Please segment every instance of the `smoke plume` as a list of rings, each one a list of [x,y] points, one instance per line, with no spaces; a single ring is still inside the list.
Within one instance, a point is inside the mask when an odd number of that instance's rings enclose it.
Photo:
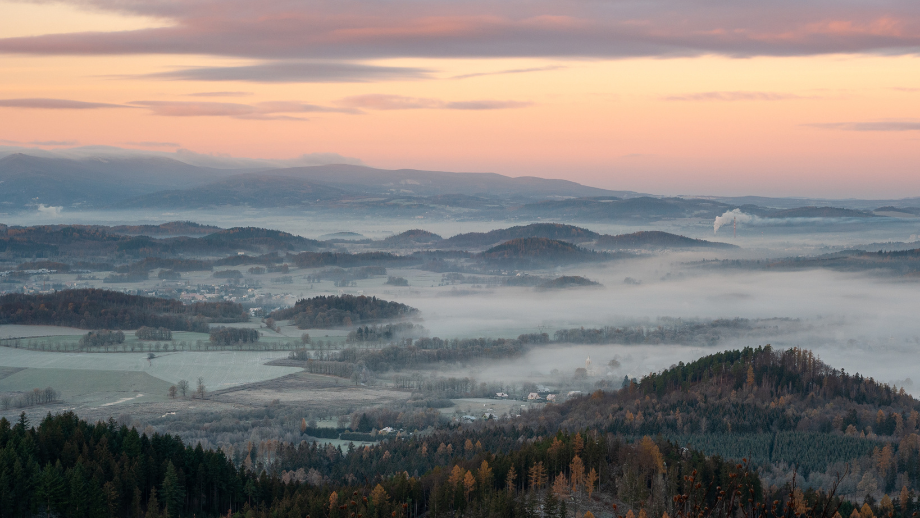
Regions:
[[[732,223],[733,221],[737,221],[737,223],[750,223],[754,221],[755,216],[743,213],[739,208],[726,212],[720,216],[716,217],[714,223],[714,235],[724,225]]]

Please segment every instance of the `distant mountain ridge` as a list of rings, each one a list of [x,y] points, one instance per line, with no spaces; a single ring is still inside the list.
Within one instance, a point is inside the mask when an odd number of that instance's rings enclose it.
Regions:
[[[609,196],[630,197],[638,194],[627,191],[615,191],[582,185],[572,181],[531,177],[514,178],[493,173],[461,173],[407,169],[387,170],[352,164],[339,164],[281,168],[267,168],[260,171],[203,167],[160,156],[109,156],[78,158],[65,158],[14,153],[0,158],[0,208],[20,210],[41,205],[68,208],[174,208],[197,209],[225,206],[274,207],[309,207],[319,204],[327,209],[343,203],[363,202],[368,210],[398,209],[399,203],[392,207],[381,207],[377,202],[392,198],[429,198],[428,204],[437,206],[480,209],[489,207],[491,200],[519,200],[523,202],[571,197]]]
[[[375,168],[362,165],[357,160],[333,154],[313,154],[290,160],[235,159],[188,152],[164,153],[96,146],[49,151],[31,148],[0,146],[0,214],[40,210],[45,211],[103,209],[174,209],[195,210],[232,207],[271,208],[296,208],[311,212],[333,213],[339,216],[409,218],[461,218],[485,220],[626,221],[649,221],[714,218],[733,209],[764,218],[862,218],[909,217],[919,212],[920,198],[893,200],[832,200],[789,198],[700,196],[696,197],[667,197],[587,186],[569,180],[506,176],[493,173],[474,173]]]
[[[387,196],[416,197],[432,197],[434,204],[482,205],[483,200],[462,197],[539,199],[553,197],[596,196],[619,194],[629,196],[630,192],[617,192],[586,186],[565,180],[554,180],[530,177],[513,178],[492,173],[460,173],[404,169],[398,170],[387,170],[355,165],[335,164],[329,165],[279,169],[238,175],[201,186],[155,193],[123,202],[122,205],[136,204],[143,207],[180,206],[191,208],[224,205],[246,205],[256,207],[308,206],[318,202],[351,200],[355,198]],[[452,196],[448,201],[437,197]]]
[[[38,157],[22,154],[13,154],[0,159],[0,207],[19,209],[27,206],[41,204],[48,206],[79,207],[103,207],[118,201],[171,187],[188,187],[213,181],[230,173],[226,171],[199,167],[168,159],[150,157],[119,159],[88,158],[79,160]]]

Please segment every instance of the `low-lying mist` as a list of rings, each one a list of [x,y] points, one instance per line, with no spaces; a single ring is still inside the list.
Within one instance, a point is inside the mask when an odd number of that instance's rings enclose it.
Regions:
[[[657,326],[659,317],[704,320],[741,318],[752,319],[793,319],[788,325],[778,325],[775,334],[760,332],[756,338],[729,338],[712,347],[679,345],[555,345],[536,348],[522,361],[495,363],[477,369],[481,377],[528,377],[532,372],[574,371],[589,355],[603,365],[618,356],[623,366],[620,378],[625,374],[637,376],[722,349],[771,344],[777,347],[801,346],[812,349],[832,366],[901,385],[904,379],[915,375],[916,355],[920,342],[920,321],[916,317],[916,285],[912,282],[821,270],[797,272],[717,272],[681,269],[660,261],[636,261],[629,264],[611,263],[605,267],[573,268],[563,273],[581,275],[602,283],[605,287],[540,292],[527,288],[504,288],[459,291],[466,295],[444,296],[408,292],[393,298],[423,310],[424,325],[434,337],[514,337],[523,333],[546,332],[551,336],[558,329],[632,325]],[[627,275],[642,284],[624,284]]]

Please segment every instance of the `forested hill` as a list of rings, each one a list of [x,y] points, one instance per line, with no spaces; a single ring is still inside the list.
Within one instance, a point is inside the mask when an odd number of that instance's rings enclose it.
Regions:
[[[0,225],[0,253],[12,258],[19,257],[44,257],[63,258],[102,257],[108,259],[121,256],[140,257],[190,254],[208,256],[215,256],[246,251],[263,253],[274,251],[296,252],[316,250],[323,247],[318,241],[297,236],[284,232],[253,227],[220,229],[203,237],[190,237],[185,235],[173,237],[155,238],[145,235],[126,235],[114,233],[114,227],[75,225],[55,225],[20,227]],[[130,230],[140,230],[144,227],[122,227],[126,234],[133,234]],[[163,230],[157,227],[155,234],[162,234]],[[185,226],[192,235],[193,227]]]
[[[570,429],[588,426],[629,434],[756,433],[786,431],[834,432],[862,436],[870,435],[889,436],[917,432],[920,424],[920,403],[902,390],[898,391],[873,379],[831,368],[808,351],[796,348],[780,351],[767,346],[717,353],[687,364],[681,363],[671,368],[625,384],[625,390],[598,392],[590,398],[581,398],[559,407],[559,425]]]
[[[298,301],[293,307],[279,310],[272,313],[271,317],[277,320],[284,320],[289,319],[302,330],[317,327],[349,327],[353,325],[364,324],[409,317],[417,314],[418,310],[404,304],[387,301],[374,297],[347,295],[335,296],[320,296]]]
[[[163,327],[175,331],[208,331],[208,323],[222,323],[248,321],[248,315],[239,304],[230,302],[210,302],[185,305],[179,301],[160,298],[131,295],[113,291],[97,289],[78,289],[38,295],[10,294],[0,296],[0,324],[50,325],[75,327],[83,329],[97,329],[128,330],[143,327]]]
[[[605,250],[647,248],[712,248],[727,249],[740,248],[735,245],[692,238],[660,231],[641,231],[630,234],[617,235],[613,236],[609,235],[600,236],[596,242],[596,248]]]
[[[489,246],[509,240],[527,238],[542,238],[577,243],[597,239],[600,235],[584,228],[570,225],[555,223],[538,223],[524,226],[518,226],[486,232],[476,232],[456,235],[439,244],[439,246],[451,248],[476,248]]]
[[[483,252],[477,256],[481,260],[495,263],[520,266],[526,264],[554,263],[552,264],[601,261],[612,258],[609,254],[591,251],[566,242],[544,238],[520,238],[510,240]]]
[[[418,246],[429,245],[441,242],[443,239],[440,235],[421,229],[411,229],[396,235],[390,236],[382,240],[382,244],[389,247]]]

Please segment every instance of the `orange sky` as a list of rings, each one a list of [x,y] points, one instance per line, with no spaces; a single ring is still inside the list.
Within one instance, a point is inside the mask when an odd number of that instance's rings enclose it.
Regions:
[[[392,2],[400,12],[380,13],[358,1],[326,3],[267,2],[264,9],[255,3],[227,1],[219,15],[209,0],[189,0],[187,11],[166,9],[155,3],[96,0],[71,3],[0,3],[0,145],[45,146],[108,145],[166,151],[184,148],[200,152],[283,159],[313,152],[336,152],[385,169],[405,167],[564,178],[597,186],[666,194],[737,194],[845,197],[920,197],[920,31],[916,31],[920,12],[908,2],[874,2],[883,8],[841,13],[828,9],[798,13],[789,4],[790,17],[760,21],[757,13],[733,12],[715,22],[691,19],[678,23],[655,12],[598,12],[565,10],[553,2],[511,2],[499,13],[442,3],[436,12],[407,1]]]

